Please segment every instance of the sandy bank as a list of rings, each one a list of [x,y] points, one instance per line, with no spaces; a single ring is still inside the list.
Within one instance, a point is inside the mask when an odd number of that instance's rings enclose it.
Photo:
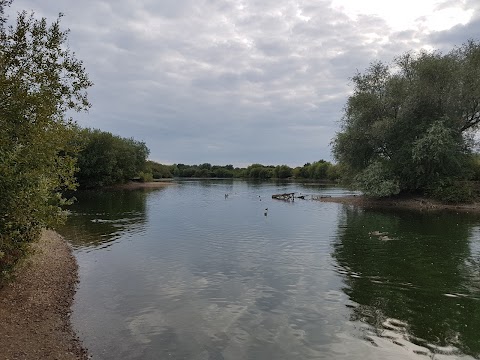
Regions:
[[[397,208],[432,211],[439,210],[461,211],[470,212],[476,212],[480,213],[480,203],[464,204],[454,205],[446,204],[433,200],[421,197],[405,197],[399,198],[377,199],[368,198],[363,196],[346,196],[342,197],[330,197],[320,198],[317,200],[324,202],[331,202],[357,206],[371,208]]]
[[[7,359],[88,359],[85,351],[76,337],[71,327],[70,320],[70,309],[73,299],[77,278],[77,265],[69,247],[63,238],[53,231],[44,231],[39,242],[31,245],[34,253],[25,260],[16,270],[15,279],[0,289],[0,358]]]

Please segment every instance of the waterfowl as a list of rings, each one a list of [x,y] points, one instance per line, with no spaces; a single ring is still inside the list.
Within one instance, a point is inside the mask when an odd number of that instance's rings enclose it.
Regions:
[[[389,234],[386,232],[372,231],[374,232],[369,232],[369,235],[376,236],[385,236]]]

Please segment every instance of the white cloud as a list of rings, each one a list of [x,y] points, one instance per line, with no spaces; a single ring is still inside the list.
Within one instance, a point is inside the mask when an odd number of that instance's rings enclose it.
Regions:
[[[441,0],[406,0],[394,2],[390,1],[378,0],[359,1],[351,0],[332,0],[332,7],[347,14],[353,20],[360,15],[364,14],[375,15],[385,20],[390,28],[396,31],[400,31],[410,29],[414,29],[432,31],[440,31],[449,29],[456,25],[460,24],[465,25],[471,18],[474,11],[466,7],[466,1],[458,0],[443,1]]]

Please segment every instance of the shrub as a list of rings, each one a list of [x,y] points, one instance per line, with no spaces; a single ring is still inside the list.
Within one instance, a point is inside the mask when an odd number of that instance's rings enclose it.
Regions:
[[[430,190],[429,193],[433,198],[447,204],[472,203],[476,196],[472,184],[467,182],[462,182],[459,181],[444,185],[439,185]]]
[[[364,192],[365,195],[373,197],[385,197],[393,195],[397,195],[400,191],[398,180],[395,179],[381,162],[374,162],[367,167],[364,171],[355,177],[354,183],[357,188]]]
[[[152,173],[146,172],[141,172],[139,173],[140,181],[143,182],[151,182],[153,181],[153,177]]]

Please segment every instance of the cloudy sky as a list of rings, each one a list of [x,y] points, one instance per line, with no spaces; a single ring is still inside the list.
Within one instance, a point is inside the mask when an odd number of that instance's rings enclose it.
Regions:
[[[15,0],[10,11],[34,10],[36,14],[54,20],[59,11],[64,13],[63,26],[71,29],[69,45],[83,62],[95,85],[88,93],[93,106],[89,113],[74,116],[81,126],[97,128],[146,142],[151,151],[150,159],[164,163],[201,163],[245,165],[253,163],[299,165],[321,159],[331,159],[330,142],[338,129],[343,107],[351,89],[349,78],[358,70],[363,71],[372,60],[392,61],[393,57],[409,50],[428,49],[448,50],[470,38],[480,39],[480,0],[219,0]]]

